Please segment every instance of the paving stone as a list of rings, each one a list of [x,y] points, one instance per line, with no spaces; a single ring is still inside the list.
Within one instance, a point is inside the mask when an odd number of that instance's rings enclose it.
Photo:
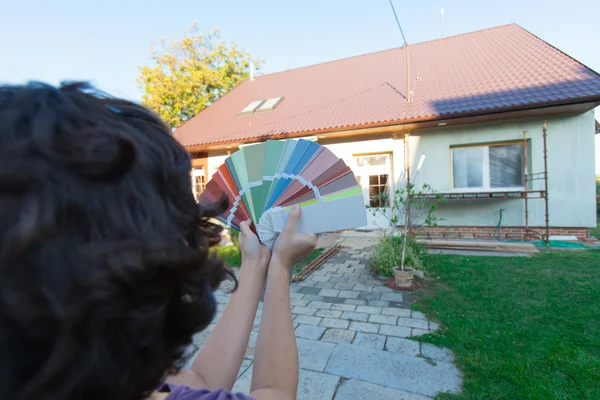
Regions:
[[[347,279],[347,282],[350,283],[355,283],[360,282],[365,278],[359,274],[353,273],[355,274],[344,274]]]
[[[321,341],[336,343],[351,343],[355,336],[355,331],[343,329],[327,329],[323,335]]]
[[[353,289],[356,290],[363,292],[372,292],[373,290],[373,286],[369,285],[361,284],[362,283],[358,283],[356,284],[355,284]]]
[[[294,322],[299,324],[318,325],[321,321],[321,317],[310,316],[304,315],[299,315],[294,318]]]
[[[401,326],[412,327],[410,328],[428,329],[428,322],[425,320],[416,319],[412,318],[398,318],[397,325]]]
[[[374,300],[371,301],[367,301],[367,305],[371,306],[384,307],[389,307],[389,301]]]
[[[453,363],[454,361],[454,354],[450,349],[437,347],[437,346],[427,343],[423,343],[421,346],[421,353],[426,356],[436,361],[440,361],[444,362]]]
[[[299,290],[303,288],[304,287],[300,286],[296,283],[292,283],[290,286],[290,292],[293,293],[299,293]]]
[[[214,329],[215,324],[210,324],[206,329],[200,332],[195,334],[192,339],[192,343],[197,349],[201,349],[205,343],[213,329]]]
[[[354,338],[353,344],[376,349],[383,351],[386,340],[385,336],[372,333],[357,332],[355,339]]]
[[[313,288],[314,287],[303,286],[298,291],[298,293],[307,294],[316,295],[323,289]]]
[[[343,312],[341,318],[344,319],[355,321],[367,322],[369,314],[364,313],[350,312]]]
[[[373,314],[369,316],[368,322],[377,323],[381,324],[396,325],[397,317],[393,316],[390,316]]]
[[[299,324],[294,322],[293,325],[293,326],[294,331]]]
[[[420,343],[412,340],[400,338],[392,337],[391,336],[387,338],[385,349],[388,351],[409,355],[416,356],[420,353]]]
[[[358,265],[360,264],[360,260],[355,260],[349,259],[351,260],[347,260],[346,263],[348,265]]]
[[[341,277],[331,277],[329,280],[329,282],[336,283],[346,283],[347,279],[343,277],[339,276]]]
[[[316,301],[323,301],[324,297],[323,296],[307,294],[303,297],[303,300]]]
[[[316,301],[313,301],[308,304],[308,307],[312,308],[328,310],[333,305],[332,303]]]
[[[334,289],[345,290],[349,290],[354,288],[355,284],[353,283],[336,283],[334,287],[336,288]]]
[[[431,331],[427,329],[412,328],[411,331],[411,336],[418,336],[431,333]]]
[[[293,306],[301,306],[303,307],[309,304],[310,302],[309,300],[293,298],[291,298],[290,301],[290,305]]]
[[[399,326],[385,325],[381,325],[379,333],[383,335],[399,337],[407,337],[411,336],[411,329],[407,327]]]
[[[346,304],[359,305],[366,305],[366,300],[352,299],[345,299],[344,303]]]
[[[315,286],[317,282],[309,280],[306,280],[299,282],[298,285],[304,287],[313,287]]]
[[[341,383],[338,388],[334,400],[362,400],[366,399],[373,400],[430,400],[430,397],[423,396],[416,394],[374,384],[356,379],[351,379]]]
[[[333,306],[332,304],[331,310],[342,311],[353,311],[355,310],[357,306],[356,305],[346,304],[334,304]]]
[[[409,304],[405,304],[404,302],[392,301],[390,301],[390,303],[389,307],[394,308],[404,308],[408,309],[409,308]]]
[[[340,291],[335,289],[322,289],[319,293],[320,296],[329,296],[334,297],[338,296],[338,295]]]
[[[399,317],[409,317],[410,315],[410,311],[409,309],[395,308],[383,308],[382,313],[384,315],[391,315]]]
[[[371,323],[352,321],[349,328],[358,332],[377,333],[378,333],[380,325]]]
[[[306,400],[323,399],[327,400],[332,399],[337,387],[340,377],[320,372],[316,372],[303,369],[299,369],[299,376],[296,400]]]
[[[300,299],[305,295],[301,293],[296,293],[292,292],[291,294],[290,292],[290,298],[295,299]]]
[[[362,300],[375,301],[380,299],[381,293],[379,292],[373,292],[361,291],[358,298]]]
[[[331,289],[333,288],[335,284],[331,282],[320,282],[315,285],[315,288],[326,289]]]
[[[316,309],[312,308],[305,307],[301,306],[296,306],[291,309],[293,314],[305,315],[312,316],[316,311]]]
[[[339,298],[352,299],[357,299],[360,293],[361,292],[356,291],[346,290],[341,290],[339,294],[338,295]]]
[[[358,306],[356,310],[356,312],[359,312],[373,314],[381,314],[382,310],[382,308],[381,307],[363,306]]]
[[[323,318],[323,319],[320,324],[322,326],[330,328],[347,329],[348,329],[349,325],[349,321],[347,320],[331,318]]]
[[[425,315],[421,312],[412,310],[414,311],[411,312],[411,318],[426,320],[427,319]]]
[[[433,396],[446,391],[457,394],[461,389],[460,373],[456,367],[449,363],[442,362],[432,365],[422,358],[346,344],[337,344],[325,368],[325,372],[341,376],[345,378],[353,378],[410,392],[428,396]],[[373,398],[367,396],[362,398]]]
[[[382,293],[380,299],[381,300],[392,301],[396,301],[401,302],[403,299],[403,295],[400,293]]]
[[[238,377],[232,389],[232,392],[237,393],[248,393],[250,392],[252,376],[252,368],[247,368],[244,373]]]
[[[252,366],[253,362],[252,360],[244,359],[242,362],[238,375],[236,379],[240,377],[246,370]]]
[[[296,337],[300,338],[316,340],[319,340],[326,328],[320,326],[308,325],[300,324],[295,330]]]
[[[251,331],[247,348],[245,352],[244,358],[253,359],[258,335],[258,332],[254,331]]]
[[[429,329],[433,331],[438,330],[440,326],[438,323],[431,321],[429,321]]]
[[[311,280],[315,282],[315,286],[318,282],[326,282],[330,280],[332,278],[328,276],[324,276],[314,275],[314,273],[311,277]]]
[[[394,290],[386,286],[378,286],[373,288],[374,291],[379,292],[390,293]]]
[[[322,301],[334,304],[343,304],[345,299],[336,297],[324,296],[320,296],[318,297],[322,297]]]
[[[315,314],[315,316],[329,318],[340,318],[342,313],[342,311],[324,310],[318,310]]]
[[[299,363],[300,368],[303,368],[316,371],[323,372],[332,352],[336,345],[332,343],[297,338],[296,340],[298,349]]]
[[[219,304],[225,304],[228,302],[229,298],[229,296],[223,295],[219,295],[215,294],[214,297],[215,297],[215,301]]]

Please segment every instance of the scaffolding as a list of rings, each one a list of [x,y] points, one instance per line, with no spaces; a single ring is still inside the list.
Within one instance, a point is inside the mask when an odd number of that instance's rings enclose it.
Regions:
[[[457,200],[524,200],[525,206],[524,216],[525,224],[524,240],[539,239],[543,239],[548,249],[549,245],[550,236],[549,221],[548,192],[548,177],[547,160],[548,156],[547,145],[547,126],[544,120],[542,130],[543,160],[544,172],[529,173],[528,168],[528,140],[526,131],[523,132],[523,137],[522,144],[524,157],[523,158],[523,164],[524,190],[476,192],[449,192],[426,195],[429,199],[435,200],[439,194],[444,199],[448,201]],[[544,232],[537,231],[529,226],[529,200],[544,200],[545,221]],[[534,190],[530,189],[532,181],[543,181],[543,188],[540,190]]]

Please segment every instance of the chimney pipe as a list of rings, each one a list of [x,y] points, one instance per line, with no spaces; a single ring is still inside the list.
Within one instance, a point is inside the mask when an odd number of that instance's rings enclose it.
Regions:
[[[254,61],[251,60],[250,63],[249,67],[250,69],[250,80],[254,80],[254,69],[255,69],[254,65]]]

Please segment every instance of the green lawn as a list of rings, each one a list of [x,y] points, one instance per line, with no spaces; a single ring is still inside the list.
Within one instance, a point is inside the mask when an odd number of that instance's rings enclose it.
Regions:
[[[241,264],[241,254],[239,248],[236,246],[219,246],[212,251],[215,251],[220,259],[224,262],[226,266],[231,267],[239,267]]]
[[[236,246],[218,246],[212,251],[215,251],[220,259],[222,259],[226,266],[231,267],[239,267],[241,264],[241,254],[239,248]],[[314,250],[307,259],[301,262],[296,265],[296,272],[300,271],[306,265],[316,258],[323,252],[324,248],[320,248]]]
[[[513,258],[436,255],[427,257],[427,269],[435,281],[421,289],[423,296],[417,307],[444,325],[440,333],[424,336],[421,340],[450,348],[455,352],[458,366],[464,373],[464,394],[458,396],[442,395],[444,399],[600,399],[600,249],[581,252],[553,252],[541,254],[532,258]]]

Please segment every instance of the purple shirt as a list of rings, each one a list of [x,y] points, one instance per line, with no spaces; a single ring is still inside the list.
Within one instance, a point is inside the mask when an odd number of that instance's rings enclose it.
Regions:
[[[244,394],[238,393],[231,393],[223,389],[212,391],[205,389],[193,389],[186,386],[173,384],[166,384],[161,387],[161,392],[171,392],[167,397],[167,400],[254,400],[254,399]]]

